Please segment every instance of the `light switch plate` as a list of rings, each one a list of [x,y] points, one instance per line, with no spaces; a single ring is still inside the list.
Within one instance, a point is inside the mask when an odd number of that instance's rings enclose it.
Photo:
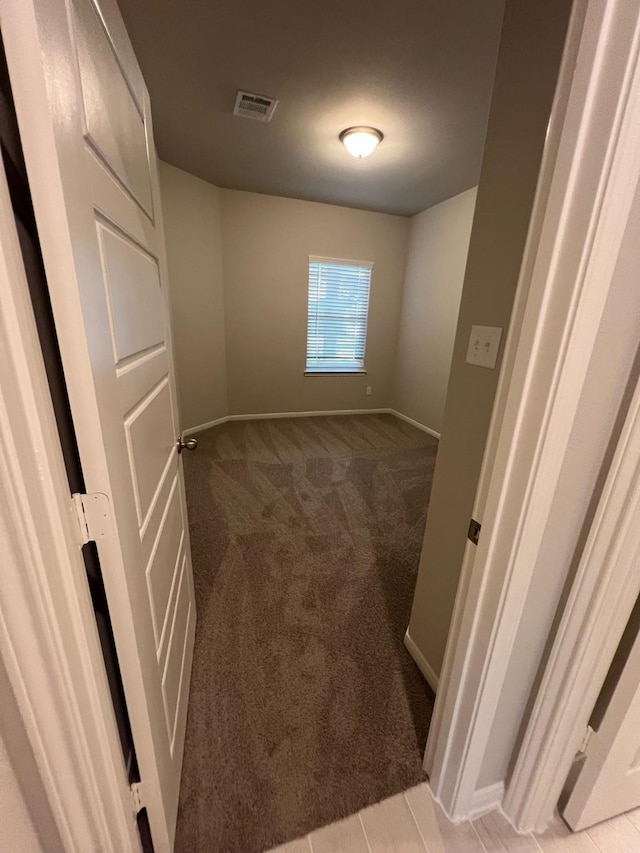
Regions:
[[[472,326],[466,358],[468,364],[475,365],[491,369],[495,368],[503,327],[476,326]]]

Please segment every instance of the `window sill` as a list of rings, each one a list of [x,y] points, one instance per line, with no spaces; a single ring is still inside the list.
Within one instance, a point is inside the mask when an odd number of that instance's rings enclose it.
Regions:
[[[345,375],[354,376],[360,376],[367,375],[367,370],[304,370],[304,376],[347,376]]]

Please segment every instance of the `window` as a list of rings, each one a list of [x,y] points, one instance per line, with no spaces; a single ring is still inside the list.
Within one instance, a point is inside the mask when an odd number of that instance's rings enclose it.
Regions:
[[[369,297],[372,263],[309,257],[307,347],[306,368],[307,373],[350,372],[364,372]]]

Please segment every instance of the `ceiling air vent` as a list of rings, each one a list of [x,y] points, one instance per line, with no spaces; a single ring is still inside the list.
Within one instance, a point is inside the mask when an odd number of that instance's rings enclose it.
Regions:
[[[243,91],[238,91],[233,114],[235,115],[258,120],[264,122],[269,122],[278,103],[276,99],[271,98],[267,96],[254,94]]]

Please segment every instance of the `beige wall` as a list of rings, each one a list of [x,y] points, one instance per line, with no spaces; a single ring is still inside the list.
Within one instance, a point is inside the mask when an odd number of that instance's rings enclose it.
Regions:
[[[166,163],[160,162],[160,180],[169,271],[169,290],[179,404],[182,430],[220,418],[228,413],[225,356],[225,340],[221,245],[219,190],[214,186]]]
[[[413,608],[409,628],[411,637],[436,674],[440,672],[494,400],[500,361],[494,371],[464,363],[472,323],[508,328],[522,257],[571,5],[570,0],[543,0],[535,4],[522,0],[507,0],[486,142],[455,342],[439,451]]]
[[[473,188],[412,217],[405,275],[396,359],[392,407],[437,432],[441,431],[447,389],[477,190]]]
[[[473,188],[410,219],[311,202],[219,189],[161,161],[160,174],[169,268],[171,309],[179,400],[183,428],[193,427],[230,414],[391,407],[440,432],[476,192]],[[367,342],[366,376],[304,376],[307,294],[307,266],[309,254],[374,261]],[[372,396],[366,396],[366,386],[372,386]]]
[[[39,839],[30,817],[15,775],[7,754],[5,743],[0,736],[0,825],[1,849],[8,851],[20,851],[20,853],[41,853],[42,849]]]
[[[56,826],[24,724],[3,660],[0,657],[0,850],[18,853],[63,853],[63,845]]]
[[[410,224],[407,218],[233,190],[220,190],[222,220],[229,411],[235,414],[274,412],[375,408],[391,406],[394,362],[407,243]],[[371,286],[366,359],[367,376],[304,376],[306,345],[306,317],[309,255],[370,261],[374,263]],[[366,396],[366,385],[373,388],[372,396]]]

